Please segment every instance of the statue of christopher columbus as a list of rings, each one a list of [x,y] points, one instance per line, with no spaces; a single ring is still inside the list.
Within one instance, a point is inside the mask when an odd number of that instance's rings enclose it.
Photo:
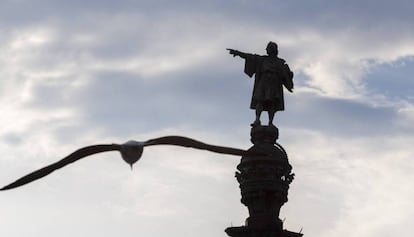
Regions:
[[[251,125],[254,127],[260,125],[260,116],[263,111],[267,111],[269,116],[269,126],[274,127],[273,122],[274,114],[278,111],[284,110],[284,106],[283,85],[288,91],[293,92],[293,73],[283,59],[278,57],[278,48],[277,44],[273,42],[269,42],[266,48],[267,55],[261,55],[245,53],[232,49],[227,49],[231,55],[240,57],[245,59],[245,67],[244,72],[251,78],[255,73],[255,79],[253,91],[250,108],[256,110],[256,119]]]

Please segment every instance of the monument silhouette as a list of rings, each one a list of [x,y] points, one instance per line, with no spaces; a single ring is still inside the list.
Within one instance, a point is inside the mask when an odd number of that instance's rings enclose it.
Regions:
[[[293,73],[283,59],[278,57],[278,48],[277,44],[273,42],[269,42],[266,49],[268,55],[264,56],[260,55],[244,53],[233,49],[228,49],[230,54],[234,56],[239,56],[245,59],[245,65],[244,72],[251,78],[255,73],[255,79],[250,108],[256,110],[256,117],[251,129],[251,142],[254,144],[242,158],[240,163],[237,167],[236,177],[241,191],[241,202],[248,208],[249,214],[244,226],[236,227],[229,227],[224,231],[231,237],[301,237],[303,234],[290,231],[283,229],[283,223],[279,216],[282,205],[288,201],[288,192],[289,186],[295,177],[292,171],[292,167],[289,163],[288,156],[284,148],[276,142],[279,135],[277,127],[273,125],[273,119],[276,111],[284,110],[283,85],[288,91],[293,92]],[[269,115],[269,121],[268,126],[262,126],[260,120],[261,111],[267,111]],[[256,153],[264,153],[269,156],[262,156],[252,155]]]
[[[231,237],[299,237],[304,234],[283,229],[283,223],[279,217],[280,209],[288,200],[288,191],[290,183],[294,180],[294,175],[285,150],[277,141],[279,135],[278,128],[272,123],[275,113],[284,109],[283,86],[292,93],[293,87],[293,74],[284,60],[278,57],[278,47],[276,43],[269,42],[266,49],[268,55],[247,54],[233,49],[228,49],[230,54],[241,57],[245,59],[245,73],[251,77],[255,74],[255,79],[250,108],[256,110],[256,117],[252,125],[250,133],[253,146],[247,150],[222,146],[212,145],[195,140],[191,138],[180,136],[168,136],[156,138],[145,141],[131,141],[121,144],[101,144],[84,147],[72,153],[59,161],[30,173],[3,187],[0,191],[10,190],[27,184],[44,177],[57,170],[79,160],[97,153],[112,151],[120,152],[123,160],[131,166],[140,159],[146,146],[163,145],[172,145],[192,148],[230,155],[241,156],[241,162],[237,167],[236,176],[241,192],[241,203],[248,208],[249,216],[246,220],[245,225],[237,227],[229,227],[224,231]],[[262,111],[267,111],[269,116],[269,122],[267,126],[261,125],[260,118]]]

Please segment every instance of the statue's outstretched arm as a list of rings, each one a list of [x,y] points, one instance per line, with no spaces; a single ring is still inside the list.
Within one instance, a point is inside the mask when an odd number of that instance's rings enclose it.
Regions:
[[[233,57],[238,56],[245,59],[245,58],[249,57],[247,56],[251,54],[246,53],[236,50],[228,48],[225,50],[228,50],[231,55],[233,55]]]

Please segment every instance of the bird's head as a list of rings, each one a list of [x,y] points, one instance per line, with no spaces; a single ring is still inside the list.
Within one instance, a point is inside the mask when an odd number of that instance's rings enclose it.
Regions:
[[[123,160],[131,166],[131,170],[133,165],[133,164],[137,162],[141,157],[143,152],[143,150],[145,143],[131,140],[121,145],[121,147],[120,152]]]

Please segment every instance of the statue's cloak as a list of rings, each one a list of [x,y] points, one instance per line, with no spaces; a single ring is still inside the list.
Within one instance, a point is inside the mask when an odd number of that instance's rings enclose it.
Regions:
[[[255,110],[258,102],[262,102],[264,111],[268,111],[272,107],[278,111],[284,110],[284,105],[283,86],[290,90],[293,89],[293,72],[291,72],[288,66],[282,58],[273,58],[266,56],[247,54],[245,61],[245,67],[244,72],[251,78],[255,73],[255,79],[250,108]]]

